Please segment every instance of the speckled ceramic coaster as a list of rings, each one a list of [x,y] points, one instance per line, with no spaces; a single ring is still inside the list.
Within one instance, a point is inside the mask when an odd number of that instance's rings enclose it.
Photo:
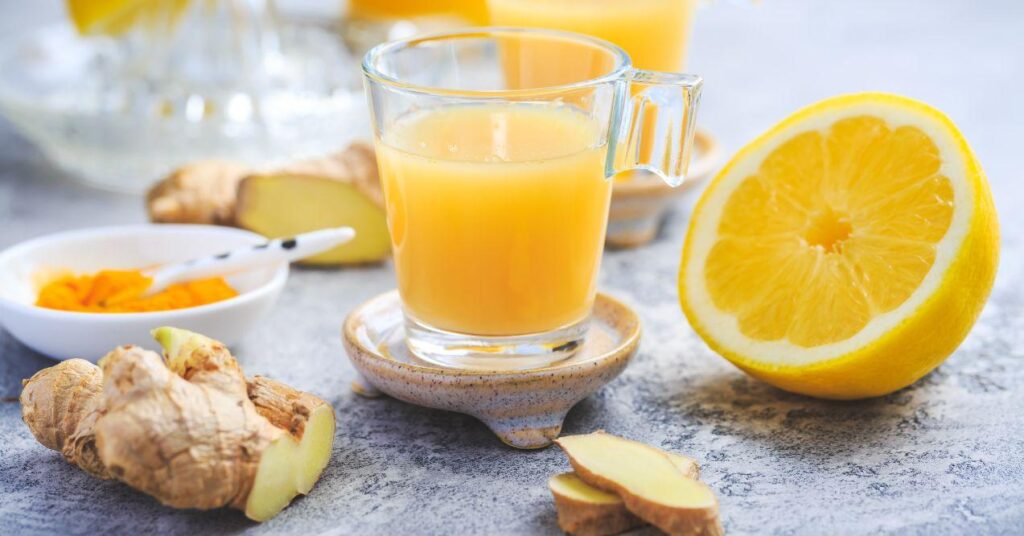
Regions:
[[[516,448],[529,449],[546,447],[559,435],[565,415],[575,404],[618,376],[635,354],[639,344],[641,328],[638,316],[628,306],[604,294],[597,294],[591,327],[580,351],[573,357],[551,366],[523,371],[485,371],[442,368],[419,360],[406,348],[400,300],[396,290],[371,299],[350,313],[343,325],[343,339],[350,360],[361,377],[352,385],[353,391],[372,398],[382,393],[413,404],[468,414],[480,419],[505,443]]]
[[[717,142],[707,131],[697,130],[695,134],[692,154],[687,179],[684,184],[676,188],[671,187],[652,174],[645,174],[634,180],[617,182],[614,186],[610,210],[606,241],[608,245],[615,247],[633,247],[641,245],[653,239],[661,222],[667,213],[672,200],[708,179],[721,159],[721,152]]]

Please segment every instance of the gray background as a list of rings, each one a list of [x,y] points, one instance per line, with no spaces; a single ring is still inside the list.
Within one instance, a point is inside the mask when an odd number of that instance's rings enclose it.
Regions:
[[[601,428],[700,458],[707,483],[719,494],[724,525],[730,534],[1024,533],[1024,371],[1024,307],[1021,234],[1024,229],[1024,117],[1020,92],[1024,81],[1024,3],[1013,1],[763,1],[758,5],[720,0],[698,13],[690,68],[708,80],[700,121],[732,151],[796,108],[836,93],[882,89],[921,98],[945,111],[960,125],[988,171],[1002,220],[1002,259],[995,291],[973,333],[945,365],[912,387],[883,398],[851,403],[824,402],[785,393],[748,378],[708,350],[689,329],[677,305],[675,278],[687,211],[680,209],[653,246],[606,255],[600,287],[638,307],[646,327],[641,354],[621,378],[579,405],[566,420],[565,432],[585,432]],[[521,453],[504,446],[479,423],[465,416],[412,407],[390,399],[362,400],[348,390],[353,374],[339,342],[339,322],[355,304],[395,285],[390,267],[333,271],[296,270],[274,314],[237,349],[248,372],[269,375],[327,398],[340,418],[332,461],[312,494],[261,526],[247,521],[236,511],[172,511],[120,484],[91,479],[34,442],[21,421],[17,402],[0,403],[0,533],[55,532],[280,533],[554,533],[558,530],[545,478],[569,467],[557,449]],[[93,225],[143,222],[141,200],[77,187],[0,120],[0,247],[46,233]],[[22,379],[50,363],[0,332],[0,396],[17,397]],[[57,5],[1,0],[0,36],[59,15]]]

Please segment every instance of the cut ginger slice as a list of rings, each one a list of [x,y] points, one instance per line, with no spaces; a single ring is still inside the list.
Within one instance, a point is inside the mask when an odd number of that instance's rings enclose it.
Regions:
[[[714,493],[704,484],[684,474],[666,453],[654,447],[601,432],[583,435],[565,436],[555,441],[566,454],[578,477],[587,484],[600,490],[617,495],[629,512],[669,534],[677,535],[712,535],[723,534],[718,518],[718,504]]]
[[[631,513],[617,495],[603,491],[588,484],[581,479],[574,473],[570,472],[557,475],[549,479],[548,483],[554,499],[560,527],[567,533],[582,536],[597,536],[617,534],[647,524]],[[692,479],[699,479],[699,467],[695,460],[677,454],[665,452],[681,474]]]
[[[325,405],[315,409],[309,417],[305,434],[299,439],[287,436],[273,443],[263,452],[244,511],[249,518],[258,521],[264,521],[273,517],[287,506],[296,495],[309,493],[329,461],[335,428],[333,409]]]
[[[329,462],[335,430],[335,419],[333,408],[316,397],[265,377],[259,376],[247,380],[247,393],[255,405],[257,412],[276,426],[289,432],[287,436],[274,443],[263,453],[245,509],[246,515],[255,520],[262,521],[270,518],[287,506],[296,493],[305,495],[310,492]]]
[[[391,245],[385,217],[383,193],[380,186],[372,147],[362,144],[354,144],[346,150],[324,158],[305,161],[271,172],[254,174],[242,179],[238,186],[235,222],[240,227],[274,238],[286,237],[319,229],[348,226],[356,230],[356,235],[351,241],[326,252],[302,260],[303,264],[328,266],[333,265],[378,262],[390,255]]]
[[[710,184],[693,212],[680,270],[680,300],[691,325],[713,349],[753,375],[790,391],[831,398],[858,398],[883,394],[907,386],[943,361],[966,336],[989,294],[998,261],[998,230],[991,194],[980,166],[957,128],[940,112],[920,102],[893,95],[870,93],[832,98],[801,110],[741,150]]]
[[[630,513],[618,496],[598,489],[581,480],[575,473],[569,472],[550,477],[548,484],[554,498],[559,526],[567,533],[578,536],[603,536],[617,534],[644,525],[644,521]]]

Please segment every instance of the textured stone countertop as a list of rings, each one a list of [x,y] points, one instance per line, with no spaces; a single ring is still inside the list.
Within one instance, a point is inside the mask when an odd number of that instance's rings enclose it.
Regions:
[[[700,122],[732,151],[796,108],[832,94],[871,89],[899,92],[925,100],[945,111],[960,125],[988,171],[1002,219],[1002,259],[995,290],[974,332],[944,366],[909,388],[876,400],[836,404],[788,394],[749,378],[707,349],[688,327],[676,303],[676,271],[687,214],[684,202],[652,246],[606,254],[600,287],[638,308],[646,326],[641,352],[624,375],[573,409],[564,426],[568,434],[603,429],[700,458],[707,483],[719,494],[724,527],[732,534],[1024,534],[1024,261],[1024,113],[1020,93],[1024,80],[1024,2],[930,0],[833,2],[768,0],[755,4],[719,1],[699,11],[690,66],[708,80]],[[466,416],[413,407],[388,398],[364,400],[348,390],[353,373],[339,341],[339,325],[346,312],[363,300],[394,286],[393,270],[388,266],[334,271],[296,269],[274,313],[236,349],[248,372],[269,375],[323,396],[333,404],[340,420],[332,460],[316,489],[270,522],[257,526],[235,511],[173,511],[122,485],[90,478],[34,442],[21,420],[17,402],[21,379],[52,363],[0,333],[0,534],[83,533],[439,534],[556,533],[555,513],[544,480],[569,466],[557,448],[522,453],[503,445],[480,423]],[[103,224],[143,222],[140,199],[78,187],[0,119],[0,247],[49,232]],[[24,29],[29,23],[54,16],[58,7],[0,0],[0,30]]]

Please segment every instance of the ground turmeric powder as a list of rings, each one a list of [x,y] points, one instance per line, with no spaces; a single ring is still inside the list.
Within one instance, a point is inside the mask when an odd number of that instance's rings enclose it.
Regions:
[[[104,270],[94,274],[62,277],[47,284],[40,291],[35,305],[41,307],[69,311],[105,313],[123,313],[171,310],[197,306],[221,301],[239,295],[222,277],[197,280],[172,285],[160,292],[144,298],[142,294],[153,281],[139,270]]]

